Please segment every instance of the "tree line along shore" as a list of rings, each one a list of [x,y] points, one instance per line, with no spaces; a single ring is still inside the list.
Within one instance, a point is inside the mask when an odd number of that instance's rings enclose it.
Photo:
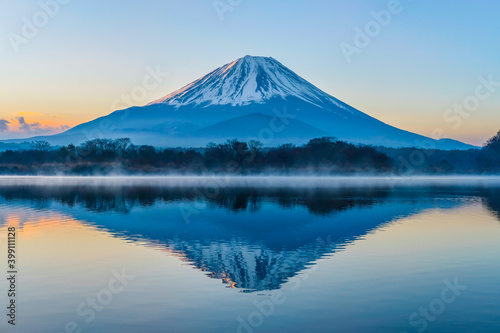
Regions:
[[[45,141],[33,141],[27,148],[18,150],[9,149],[0,153],[0,174],[6,175],[55,174],[80,175],[133,174],[158,174],[173,173],[196,174],[217,173],[240,174],[278,173],[285,174],[301,173],[330,174],[345,174],[366,173],[408,175],[419,174],[496,174],[500,172],[500,132],[479,149],[449,151],[433,149],[377,147],[350,143],[330,137],[316,138],[303,145],[285,144],[270,148],[263,147],[262,143],[256,140],[242,141],[234,139],[221,143],[209,143],[206,147],[197,149],[171,148],[159,148],[148,145],[136,145],[127,138],[90,140],[76,146],[72,144],[56,148]]]

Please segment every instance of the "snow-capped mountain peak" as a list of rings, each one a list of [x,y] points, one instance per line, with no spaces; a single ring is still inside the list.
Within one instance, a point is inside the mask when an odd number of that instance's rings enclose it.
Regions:
[[[337,107],[345,108],[344,104],[317,88],[271,57],[256,57],[247,55],[217,69],[186,86],[172,93],[149,104],[166,104],[178,107],[190,105],[197,106],[222,105],[242,106],[252,103],[263,103],[273,98],[279,97],[283,99],[293,96],[316,105],[327,102],[335,103]]]
[[[102,133],[102,123],[113,123],[112,130],[104,131],[108,138],[131,138],[135,144],[169,147],[202,147],[211,142],[223,142],[234,137],[243,140],[257,139],[270,146],[288,143],[303,144],[313,138],[331,136],[348,142],[393,147],[428,147],[432,143],[436,149],[469,149],[475,147],[452,140],[435,140],[391,126],[356,109],[324,92],[302,78],[273,58],[246,56],[217,69],[188,85],[146,106],[123,109],[80,125],[52,137],[37,137],[30,140],[49,140],[53,144],[78,144],[89,139],[89,133]]]

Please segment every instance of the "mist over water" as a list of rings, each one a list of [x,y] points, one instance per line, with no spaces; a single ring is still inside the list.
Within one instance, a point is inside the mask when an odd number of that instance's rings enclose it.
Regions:
[[[179,187],[206,186],[229,187],[285,187],[289,188],[298,187],[374,187],[397,186],[500,186],[500,176],[485,176],[477,175],[465,176],[461,175],[453,176],[416,176],[412,177],[396,176],[374,176],[370,175],[348,176],[319,176],[309,175],[297,176],[275,175],[252,176],[216,175],[193,176],[185,175],[150,176],[133,176],[112,175],[108,176],[0,176],[0,186],[148,186]]]

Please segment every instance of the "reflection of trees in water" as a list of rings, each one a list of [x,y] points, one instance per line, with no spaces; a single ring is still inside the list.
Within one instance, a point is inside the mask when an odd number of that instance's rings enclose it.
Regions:
[[[252,189],[248,189],[244,190],[235,188],[227,190],[219,190],[215,193],[211,195],[202,189],[198,189],[202,195],[201,198],[205,199],[211,206],[222,208],[235,212],[249,211],[254,212],[260,209],[261,206],[262,196]]]
[[[482,197],[482,201],[486,208],[491,212],[500,220],[500,189],[496,189],[492,188],[493,189],[486,189]]]
[[[93,186],[85,187],[80,186],[76,187],[68,186],[61,187],[39,186],[28,187],[20,186],[0,188],[0,195],[8,201],[19,200],[28,200],[36,209],[44,209],[49,208],[52,202],[58,202],[69,207],[80,206],[90,211],[101,213],[112,212],[127,214],[136,206],[143,207],[150,207],[162,202],[191,201],[203,200],[213,207],[223,208],[235,212],[241,212],[245,211],[254,212],[260,209],[264,200],[277,202],[281,207],[290,208],[297,206],[305,206],[312,214],[321,215],[327,215],[337,211],[370,205],[386,197],[388,192],[380,190],[364,190],[312,189],[268,188],[221,188],[215,189],[175,187],[97,187]]]
[[[48,209],[53,202],[58,202],[69,207],[81,206],[88,210],[101,213],[110,212],[129,213],[132,208],[137,205],[145,207],[155,205],[156,197],[146,191],[141,192],[127,193],[119,189],[106,189],[79,187],[13,187],[0,189],[0,195],[4,197],[6,201],[28,200],[37,209]]]
[[[318,188],[314,189],[298,188],[216,188],[156,187],[146,186],[142,187],[122,186],[103,187],[97,186],[61,186],[13,186],[11,187],[0,187],[0,196],[7,201],[17,201],[22,200],[29,201],[30,205],[36,209],[48,209],[53,202],[58,202],[69,207],[80,206],[90,211],[101,213],[112,212],[127,214],[135,207],[151,207],[159,203],[177,202],[181,201],[188,202],[203,200],[211,207],[223,208],[235,212],[254,212],[260,209],[264,200],[274,202],[285,208],[292,208],[298,206],[306,207],[311,214],[326,216],[336,212],[355,208],[366,207],[382,201],[396,191],[380,188],[341,188],[334,189]],[[500,219],[500,189],[470,189],[470,193],[481,197],[484,205]],[[425,196],[426,192],[419,192],[405,191],[405,198],[418,203],[420,196]],[[440,193],[453,193],[453,189],[438,188]]]
[[[321,215],[328,215],[334,212],[369,206],[387,197],[388,193],[387,191],[364,189],[363,191],[351,189],[342,189],[334,192],[323,189],[315,189],[305,193],[304,197],[299,197],[297,202],[294,204],[300,204],[306,206],[312,214]]]

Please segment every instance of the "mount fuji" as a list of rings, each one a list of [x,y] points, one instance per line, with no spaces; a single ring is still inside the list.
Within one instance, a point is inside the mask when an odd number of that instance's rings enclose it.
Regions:
[[[136,144],[146,144],[165,147],[203,147],[209,142],[219,142],[235,138],[242,140],[259,139],[266,146],[274,146],[284,143],[302,144],[313,138],[331,136],[348,142],[393,147],[429,147],[446,150],[476,148],[470,145],[450,139],[435,140],[388,125],[352,107],[321,90],[302,78],[273,58],[245,56],[219,68],[182,88],[144,106],[119,110],[56,135],[32,138],[27,140],[46,140],[53,144],[78,144],[89,139],[129,137]]]

